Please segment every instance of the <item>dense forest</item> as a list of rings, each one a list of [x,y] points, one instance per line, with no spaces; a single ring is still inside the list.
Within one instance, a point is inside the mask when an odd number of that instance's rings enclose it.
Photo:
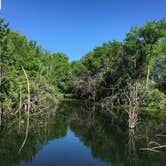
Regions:
[[[70,62],[66,54],[62,53],[51,53],[40,46],[34,41],[29,40],[23,35],[10,29],[9,25],[2,19],[0,19],[0,89],[1,115],[14,113],[18,108],[21,100],[22,104],[26,104],[27,96],[27,82],[25,76],[25,71],[28,77],[30,86],[30,102],[36,105],[44,105],[48,100],[56,103],[59,100],[65,98],[87,100],[93,103],[100,103],[103,105],[141,107],[151,109],[166,109],[166,20],[150,21],[141,27],[133,26],[126,36],[123,42],[115,41],[110,41],[105,43],[101,46],[96,47],[85,55],[78,61]]]

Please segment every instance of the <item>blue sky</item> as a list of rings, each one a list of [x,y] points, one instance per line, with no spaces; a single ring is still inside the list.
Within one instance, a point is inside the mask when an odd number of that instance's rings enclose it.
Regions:
[[[10,27],[14,30],[16,30],[26,35],[28,39],[35,40],[44,48],[52,52],[63,52],[68,55],[70,60],[78,60],[89,51],[91,51],[95,47],[100,45],[104,42],[109,41],[114,39],[122,41],[127,33],[134,24],[139,26],[145,24],[147,20],[157,20],[166,17],[166,0],[2,0],[3,6],[2,15],[6,20],[10,22]]]

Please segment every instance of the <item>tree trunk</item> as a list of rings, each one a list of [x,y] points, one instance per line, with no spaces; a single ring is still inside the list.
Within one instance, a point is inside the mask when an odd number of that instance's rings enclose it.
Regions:
[[[22,86],[20,84],[20,102],[19,109],[21,109],[22,105]],[[21,110],[19,110],[19,127],[18,134],[20,134],[21,126]]]
[[[2,97],[3,91],[2,87],[3,88],[2,86],[4,85],[2,85],[3,73],[3,66],[2,68],[3,61],[3,57],[1,53],[0,56],[0,62],[2,63],[0,67],[0,94],[1,96],[0,97]],[[4,110],[2,109],[4,109],[3,106],[3,101],[0,101],[1,102],[0,105],[0,127],[2,124],[2,118],[3,112]]]
[[[150,72],[150,68],[148,63],[147,72],[146,85],[146,89],[148,89],[149,82]]]

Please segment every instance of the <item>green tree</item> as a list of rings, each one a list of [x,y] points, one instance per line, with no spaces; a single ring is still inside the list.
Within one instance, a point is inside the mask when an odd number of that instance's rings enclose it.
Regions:
[[[134,49],[135,56],[138,56],[136,55],[140,54],[145,57],[141,57],[143,67],[144,65],[146,69],[146,87],[148,88],[150,73],[153,68],[154,63],[157,58],[161,55],[162,51],[161,45],[159,44],[161,40],[165,38],[166,34],[166,22],[163,18],[163,20],[155,21],[151,21],[147,22],[144,26],[139,28],[137,27],[132,28],[130,32],[128,33],[126,38],[125,40],[127,45]],[[138,49],[141,45],[141,49],[139,51]],[[140,52],[141,50],[141,54]]]

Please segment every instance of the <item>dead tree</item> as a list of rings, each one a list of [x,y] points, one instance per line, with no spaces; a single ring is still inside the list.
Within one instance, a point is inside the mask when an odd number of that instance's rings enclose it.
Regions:
[[[107,109],[108,107],[109,109],[109,106],[119,105],[121,104],[120,102],[121,92],[120,94],[118,87],[116,85],[112,85],[112,83],[110,86],[105,88],[105,87],[100,88],[100,90],[104,90],[102,91],[106,92],[107,96],[104,98],[100,100],[102,107]]]
[[[139,91],[141,87],[141,84],[139,82],[135,82],[134,84],[129,86],[129,92],[125,90],[124,91],[124,96],[127,102],[126,103],[128,106],[128,108],[126,112],[128,113],[128,125],[130,129],[134,129],[136,126],[138,122],[138,110],[137,106],[138,108],[140,101],[139,95]]]
[[[109,106],[114,106],[115,103],[120,104],[119,100],[118,96],[119,97],[118,95],[120,94],[116,93],[114,94],[110,95],[112,96],[106,97],[104,99],[100,100],[103,106],[104,105],[107,109],[108,107]]]
[[[75,83],[75,93],[79,94],[80,96],[78,97],[82,97],[88,99],[89,101],[93,101],[94,104],[96,100],[97,86],[97,79],[95,77],[87,76],[89,77],[84,77],[76,81],[75,81],[74,85]]]

